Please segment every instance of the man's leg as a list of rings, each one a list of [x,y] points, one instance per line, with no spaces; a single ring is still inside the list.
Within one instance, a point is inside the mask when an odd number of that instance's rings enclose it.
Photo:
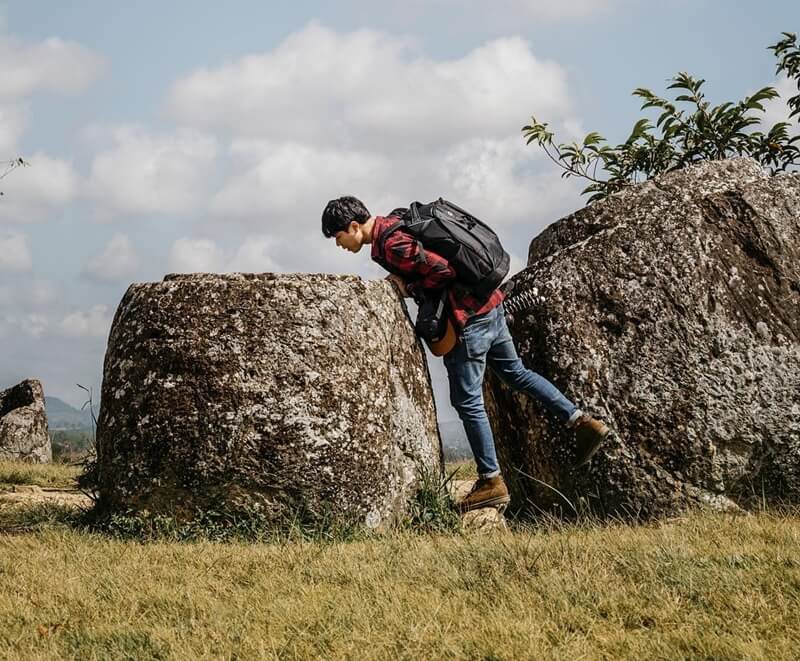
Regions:
[[[518,355],[503,315],[498,321],[500,328],[494,342],[488,351],[487,360],[490,368],[512,389],[525,392],[538,400],[563,423],[568,427],[572,427],[583,412],[548,380],[537,373],[525,367]]]
[[[551,382],[535,372],[526,368],[517,354],[503,314],[498,321],[499,329],[495,339],[487,354],[487,361],[491,369],[511,388],[528,393],[537,399],[567,427],[574,430],[576,442],[576,468],[588,462],[611,431],[603,422],[584,412],[559,391]]]
[[[450,401],[460,417],[476,463],[479,477],[490,478],[500,474],[492,432],[483,402],[482,385],[485,367],[485,354],[472,357],[467,352],[465,342],[461,339],[454,349],[444,356],[444,363],[447,370],[450,390]]]
[[[483,402],[482,385],[486,361],[486,353],[494,340],[497,331],[496,316],[498,312],[494,311],[471,320],[463,330],[462,338],[451,352],[444,356],[450,385],[450,400],[462,421],[477,465],[479,477],[468,494],[458,502],[459,511],[464,512],[483,507],[504,508],[510,500],[509,493],[499,469],[492,432]]]

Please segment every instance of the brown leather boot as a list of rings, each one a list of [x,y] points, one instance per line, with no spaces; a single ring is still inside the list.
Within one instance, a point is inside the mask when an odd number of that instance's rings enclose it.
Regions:
[[[576,450],[577,458],[574,467],[577,468],[589,462],[602,443],[608,436],[612,430],[601,421],[594,418],[588,414],[583,414],[577,420],[573,428],[576,438]]]
[[[479,478],[475,483],[470,491],[458,504],[458,508],[462,513],[475,509],[486,507],[493,507],[505,509],[505,507],[510,501],[510,496],[502,476],[499,475],[491,478]]]

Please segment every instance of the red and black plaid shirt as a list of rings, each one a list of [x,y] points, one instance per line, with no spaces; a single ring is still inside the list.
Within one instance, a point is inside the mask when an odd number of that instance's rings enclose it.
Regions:
[[[416,239],[401,229],[391,234],[385,242],[383,259],[402,275],[408,275],[409,279],[404,278],[408,293],[413,295],[420,289],[439,289],[448,286],[449,300],[453,318],[459,328],[463,328],[470,317],[490,311],[503,301],[504,295],[500,289],[495,289],[487,299],[480,300],[453,282],[457,274],[445,258],[432,251],[420,247]],[[377,216],[374,223],[372,240],[371,257],[380,263],[380,239],[383,232],[400,220],[393,216],[385,217]]]

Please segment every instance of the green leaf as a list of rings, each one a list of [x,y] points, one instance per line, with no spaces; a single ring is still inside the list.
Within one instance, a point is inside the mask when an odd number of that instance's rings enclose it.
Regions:
[[[645,134],[652,126],[647,118],[637,121],[628,139],[626,140],[625,145],[629,146]]]
[[[583,145],[586,146],[595,145],[606,140],[597,132],[591,132],[584,138]]]

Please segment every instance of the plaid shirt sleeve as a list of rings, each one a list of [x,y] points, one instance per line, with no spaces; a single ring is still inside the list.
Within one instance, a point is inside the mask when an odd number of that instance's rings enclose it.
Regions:
[[[413,296],[420,289],[438,289],[446,286],[455,279],[456,273],[447,260],[436,253],[425,249],[410,235],[403,231],[395,231],[387,240],[385,246],[385,259],[395,268],[414,279],[406,282],[406,288],[409,294]]]

